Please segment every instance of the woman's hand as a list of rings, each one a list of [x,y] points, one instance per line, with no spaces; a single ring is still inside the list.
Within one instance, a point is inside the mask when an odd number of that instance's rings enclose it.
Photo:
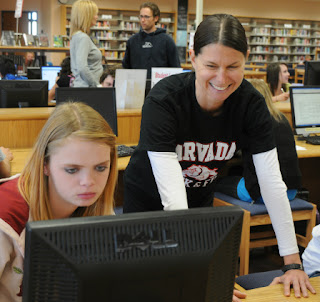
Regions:
[[[294,288],[295,297],[300,298],[301,296],[301,292],[303,297],[308,297],[308,290],[313,294],[317,293],[310,283],[308,275],[303,271],[301,270],[288,270],[286,273],[281,276],[274,279],[270,285],[272,285],[282,283],[284,287],[284,295],[286,296],[290,296],[290,288],[292,284],[293,290]]]

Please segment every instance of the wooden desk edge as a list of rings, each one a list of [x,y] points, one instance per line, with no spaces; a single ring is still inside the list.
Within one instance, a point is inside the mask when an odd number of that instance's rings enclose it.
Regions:
[[[34,108],[0,108],[0,121],[11,120],[28,120],[33,119],[31,120],[47,119],[55,108],[56,107],[38,107]],[[141,109],[119,109],[118,108],[117,113],[118,118],[121,117],[128,117],[133,116],[140,117],[141,115]]]

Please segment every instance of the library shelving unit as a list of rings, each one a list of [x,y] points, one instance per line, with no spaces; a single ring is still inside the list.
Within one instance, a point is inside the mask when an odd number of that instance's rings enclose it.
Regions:
[[[316,50],[320,45],[320,21],[292,20],[273,19],[241,18],[239,19],[246,30],[250,51],[249,62],[283,62],[295,64],[305,60],[305,55],[310,55],[313,60],[315,58]]]
[[[126,43],[130,36],[140,31],[140,22],[138,17],[139,13],[139,10],[131,10],[107,9],[99,8],[99,17],[96,26],[91,28],[91,35],[95,43],[102,51],[108,61],[114,62],[121,61],[125,55]],[[157,26],[166,29],[168,34],[172,36],[175,41],[176,25],[176,13],[170,12],[161,12],[160,20]],[[64,31],[64,35],[70,35],[70,24],[71,6],[61,6],[61,27]]]
[[[320,59],[316,54],[316,50],[320,48],[320,21],[300,20],[279,19],[269,18],[245,17],[237,17],[245,28],[250,52],[248,63],[261,63],[282,62],[296,64],[305,60],[305,55],[310,55],[312,59]],[[195,18],[195,14],[189,14],[188,20],[188,33],[192,32],[195,28],[194,22]]]

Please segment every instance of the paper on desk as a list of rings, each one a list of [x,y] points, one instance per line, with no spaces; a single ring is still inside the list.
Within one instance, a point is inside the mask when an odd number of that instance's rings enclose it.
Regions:
[[[307,148],[296,145],[296,149],[297,151],[300,150],[307,150],[305,149]]]

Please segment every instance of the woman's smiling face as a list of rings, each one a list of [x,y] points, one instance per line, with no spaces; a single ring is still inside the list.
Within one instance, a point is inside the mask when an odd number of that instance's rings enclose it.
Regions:
[[[190,51],[190,56],[196,75],[196,94],[197,100],[201,108],[207,111],[214,111],[220,108],[224,102],[241,84],[244,76],[245,56],[241,52],[229,47],[219,44],[208,44],[202,48],[200,52],[196,57],[193,50]]]

